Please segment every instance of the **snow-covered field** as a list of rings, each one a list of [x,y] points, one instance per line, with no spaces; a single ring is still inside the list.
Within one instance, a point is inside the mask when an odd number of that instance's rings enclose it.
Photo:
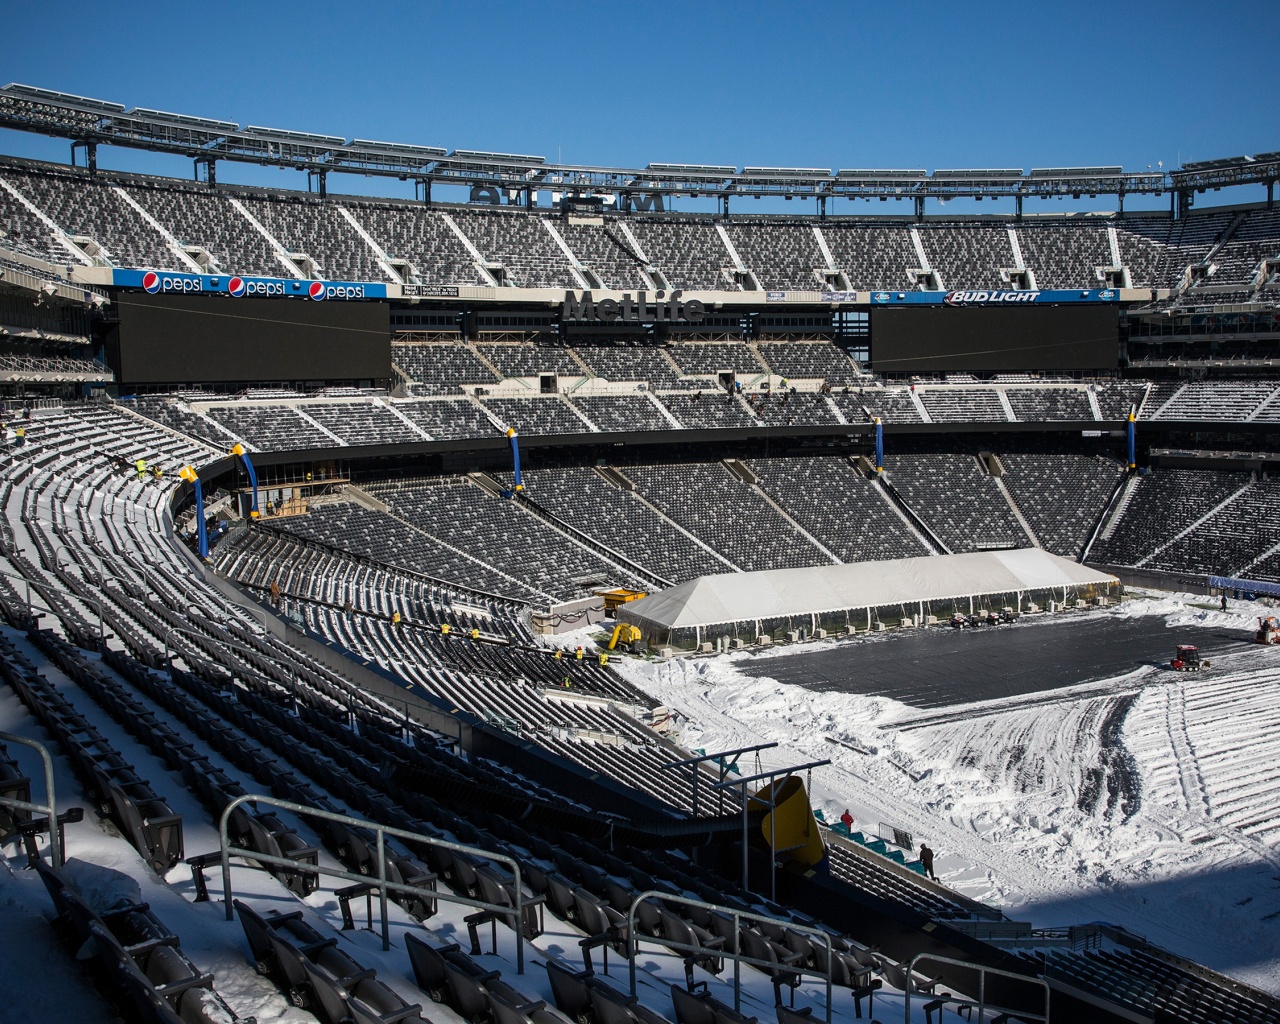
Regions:
[[[1200,674],[1177,673],[1145,663],[1106,679],[1024,697],[922,711],[885,697],[813,691],[760,675],[762,659],[799,657],[812,647],[659,662],[618,659],[615,663],[628,678],[680,713],[685,745],[715,750],[772,740],[781,745],[762,754],[764,768],[830,757],[833,764],[815,771],[813,802],[833,821],[848,806],[862,828],[875,833],[880,822],[905,827],[936,850],[939,878],[960,892],[999,904],[1009,916],[1041,927],[1105,920],[1270,992],[1280,993],[1280,649],[1241,644]],[[1176,595],[1145,595],[1113,609],[1072,614],[1074,619],[1144,616],[1174,642],[1193,642],[1198,630],[1252,630],[1258,609],[1241,602],[1228,614],[1195,605],[1206,600]],[[1016,629],[1053,628],[1049,623],[1023,622]]]

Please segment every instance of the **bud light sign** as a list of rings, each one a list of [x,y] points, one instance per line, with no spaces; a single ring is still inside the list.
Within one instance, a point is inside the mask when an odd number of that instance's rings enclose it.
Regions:
[[[1115,289],[1047,290],[973,289],[944,292],[937,291],[871,292],[870,299],[872,305],[914,305],[981,306],[1036,305],[1074,303],[1105,303],[1119,301],[1119,294]]]
[[[339,300],[386,299],[387,295],[385,283],[358,283],[296,280],[273,278],[190,274],[174,272],[114,269],[112,275],[114,287],[125,289],[140,289],[149,294],[222,294],[233,298],[256,297],[300,298],[314,301]]]

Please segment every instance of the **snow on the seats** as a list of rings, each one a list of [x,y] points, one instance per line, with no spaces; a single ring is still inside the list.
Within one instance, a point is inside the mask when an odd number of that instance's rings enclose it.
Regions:
[[[207,871],[211,902],[195,904],[190,868],[180,863],[162,881],[109,822],[86,807],[84,821],[67,826],[67,876],[90,890],[91,905],[104,908],[142,899],[180,939],[183,950],[201,970],[213,972],[217,993],[239,1014],[255,1017],[260,1024],[303,1024],[316,1018],[291,1004],[272,982],[255,972],[239,921],[226,922],[218,868]],[[409,930],[437,946],[452,942],[470,946],[465,917],[473,908],[441,901],[439,913],[421,926],[394,903],[388,905],[392,948],[383,953],[378,933],[364,929],[363,905],[354,905],[357,930],[341,932],[340,906],[332,889],[348,883],[332,877],[302,902],[267,873],[236,863],[232,873],[234,896],[265,914],[304,909],[309,923],[338,940],[342,949],[410,1003],[419,1003],[433,1024],[464,1024],[445,1004],[432,1003],[414,983],[403,936]],[[0,980],[20,977],[9,966],[30,962],[29,978],[47,970],[48,985],[8,985],[0,1022],[41,1020],[42,1024],[96,1024],[114,1017],[82,975],[72,952],[60,945],[48,923],[53,908],[36,874],[21,870],[26,858],[10,843],[0,862],[0,940],[30,941],[31,957],[0,964]],[[143,777],[149,778],[183,819],[187,856],[217,849],[216,825],[182,783],[182,779],[93,703],[92,699],[17,631],[0,629]],[[483,954],[474,959],[533,1000],[553,1001],[544,962],[557,958],[577,970],[582,967],[581,932],[547,914],[545,933],[526,948],[526,974],[517,975],[514,935],[510,928],[497,928],[497,954],[490,952],[489,928],[480,928]],[[652,945],[642,945],[637,961],[638,997],[645,1006],[671,1019],[670,984],[684,978],[681,959]],[[17,732],[50,745],[50,738],[10,691],[0,688],[0,731]],[[742,1011],[763,1021],[773,1016],[773,990],[766,976],[747,969],[743,973]],[[59,808],[86,805],[69,764],[52,743]],[[251,791],[261,789],[197,737],[190,737],[199,753]],[[823,984],[808,978],[797,993],[797,1006],[812,1005],[818,1015],[824,1008]],[[719,998],[732,1004],[731,968],[718,978],[698,969],[696,975]],[[876,996],[877,1013],[890,1019],[902,1018],[902,995],[887,989]],[[14,745],[11,750],[31,778],[43,778],[34,751]],[[625,992],[628,986],[625,963],[611,956],[609,982]],[[835,1018],[851,1019],[854,1005],[848,992],[835,992]],[[279,812],[311,844],[320,841],[305,819]],[[319,863],[329,867],[340,866],[322,849]],[[176,726],[166,711],[156,708],[157,720]],[[922,1005],[917,1001],[911,1020],[924,1022]],[[602,966],[599,949],[594,954],[597,970]]]
[[[881,822],[906,828],[937,851],[936,869],[943,882],[971,898],[995,902],[1012,918],[1046,928],[1096,920],[1117,923],[1170,949],[1274,993],[1280,987],[1280,738],[1280,649],[1239,644],[1203,674],[1176,673],[1150,664],[1047,694],[921,711],[887,697],[811,690],[742,671],[749,658],[756,674],[769,659],[801,655],[813,645],[659,662],[618,660],[620,672],[688,719],[682,727],[684,744],[713,751],[776,740],[781,746],[754,756],[765,769],[828,757],[833,763],[814,772],[813,804],[832,822],[848,807],[863,830],[874,834]],[[1253,629],[1263,607],[1235,600],[1226,614],[1191,595],[1158,595],[1072,616],[1078,620],[1143,616],[1181,642],[1216,631]],[[1050,628],[1028,622],[1016,628]]]

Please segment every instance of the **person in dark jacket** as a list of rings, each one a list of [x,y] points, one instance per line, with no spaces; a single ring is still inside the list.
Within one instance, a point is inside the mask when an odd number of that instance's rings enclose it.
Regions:
[[[933,866],[934,862],[934,852],[926,845],[922,843],[918,854],[920,862],[928,877],[936,881],[937,879]]]

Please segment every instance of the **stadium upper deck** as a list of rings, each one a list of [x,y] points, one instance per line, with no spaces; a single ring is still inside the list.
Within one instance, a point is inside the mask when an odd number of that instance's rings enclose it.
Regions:
[[[866,301],[876,291],[1141,289],[1129,298],[1174,297],[1204,303],[1272,301],[1280,294],[1280,212],[1260,206],[1195,212],[1177,220],[1166,214],[901,219],[621,213],[576,214],[569,208],[448,206],[204,184],[5,160],[0,165],[0,248],[72,270],[72,279],[98,284],[128,283],[116,270],[305,281],[362,282],[385,286],[366,297],[518,298],[530,290],[684,290],[775,301]]]

